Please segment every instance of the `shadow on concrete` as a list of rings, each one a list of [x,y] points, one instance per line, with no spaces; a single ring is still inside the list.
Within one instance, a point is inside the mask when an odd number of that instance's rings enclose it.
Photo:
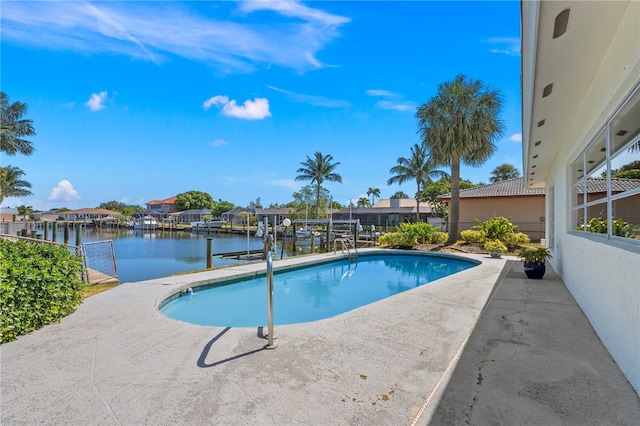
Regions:
[[[453,371],[443,387],[436,406],[429,407],[420,423],[434,425],[458,425],[517,424],[521,425],[592,424],[638,425],[640,417],[640,399],[613,360],[582,311],[557,275],[549,266],[543,280],[528,280],[524,274],[521,262],[509,260]]]
[[[208,368],[217,366],[249,355],[265,350],[265,348],[263,347],[250,351],[220,360],[212,363],[207,363],[206,360],[210,352],[213,345],[217,341],[226,333],[232,328],[230,327],[226,327],[217,335],[206,344],[197,362],[198,367],[203,368]],[[258,334],[261,334],[261,331],[259,330]]]

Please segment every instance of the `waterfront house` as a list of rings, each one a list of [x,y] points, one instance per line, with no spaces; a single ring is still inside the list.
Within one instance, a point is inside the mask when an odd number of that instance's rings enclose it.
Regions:
[[[176,196],[170,198],[162,200],[153,200],[146,203],[147,213],[148,213],[154,216],[162,217],[166,217],[170,213],[176,212],[175,204],[176,200]]]
[[[622,167],[640,159],[640,1],[597,2],[571,1],[562,2],[522,1],[522,117],[524,179],[529,188],[545,188],[545,227],[546,241],[553,256],[550,262],[588,318],[595,331],[636,392],[640,394],[640,221],[640,189],[637,178],[619,186],[613,174]],[[590,190],[594,178],[602,187],[600,191]],[[601,224],[597,228],[586,224]]]
[[[335,220],[359,220],[363,226],[374,225],[378,227],[385,226],[395,226],[399,223],[404,222],[415,222],[417,209],[417,201],[412,198],[392,198],[390,199],[380,199],[371,207],[351,207],[333,213],[331,217]],[[434,216],[430,204],[425,202],[420,202],[420,220],[437,225],[442,225],[442,220]]]
[[[58,213],[60,219],[69,221],[90,222],[114,218],[120,215],[120,212],[99,208],[83,208],[85,209],[71,210]]]
[[[544,237],[545,213],[545,188],[530,188],[525,186],[523,178],[515,178],[491,184],[460,190],[460,208],[459,231],[470,229],[477,225],[475,219],[485,221],[496,216],[511,218],[512,222],[517,225],[520,231],[528,235],[532,240],[537,241]],[[450,205],[451,199],[451,193],[442,195],[439,199]]]
[[[193,209],[179,212],[178,217],[178,223],[187,223],[204,221],[204,217],[208,216],[212,219],[212,209],[202,208],[204,209]]]
[[[282,220],[287,217],[291,218],[292,214],[295,213],[295,209],[291,207],[283,207],[277,208],[256,209],[255,212],[256,219],[258,222],[262,222],[266,216],[268,219],[271,225],[275,216],[276,220],[276,224],[278,225],[282,223]]]

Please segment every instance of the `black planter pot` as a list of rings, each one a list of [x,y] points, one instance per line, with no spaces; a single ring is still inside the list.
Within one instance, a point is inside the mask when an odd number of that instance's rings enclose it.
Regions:
[[[524,270],[528,278],[533,279],[542,279],[544,275],[546,271],[545,263],[541,265],[533,263],[524,263]]]

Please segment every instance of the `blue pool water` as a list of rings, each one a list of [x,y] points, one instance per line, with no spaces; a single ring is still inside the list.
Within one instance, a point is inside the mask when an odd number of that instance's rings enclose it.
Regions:
[[[280,325],[307,322],[327,318],[371,303],[419,286],[477,265],[474,261],[461,258],[429,255],[393,254],[360,255],[356,262],[345,259],[286,271],[274,274],[274,323]],[[256,278],[193,288],[193,293],[170,299],[159,308],[162,313],[172,318],[191,323],[209,326],[253,327],[264,326],[267,320],[266,291],[266,276]]]

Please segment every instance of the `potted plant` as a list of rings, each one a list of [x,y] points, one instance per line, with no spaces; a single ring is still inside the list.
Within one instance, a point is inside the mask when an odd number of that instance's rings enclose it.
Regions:
[[[507,251],[507,247],[505,246],[503,242],[498,239],[487,240],[484,245],[484,249],[487,250],[492,258],[500,258],[502,254]]]
[[[552,256],[548,249],[544,247],[538,247],[540,248],[531,249],[523,248],[519,251],[518,255],[523,262],[524,260],[524,270],[528,278],[535,279],[541,279],[544,275],[546,271],[546,260],[552,258]]]

